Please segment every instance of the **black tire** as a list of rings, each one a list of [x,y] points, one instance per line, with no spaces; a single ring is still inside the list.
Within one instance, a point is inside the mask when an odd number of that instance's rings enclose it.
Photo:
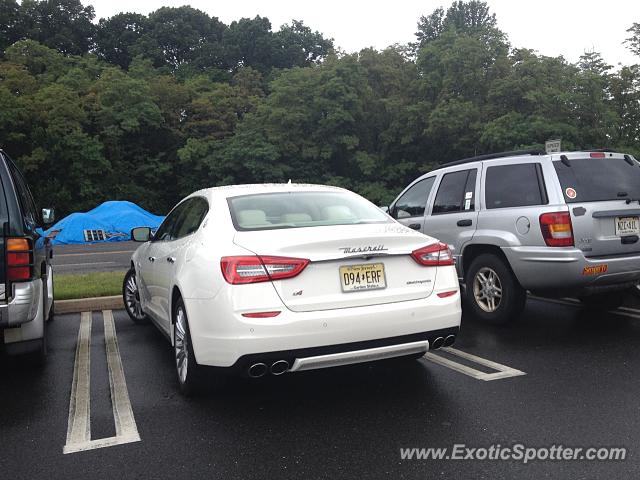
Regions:
[[[176,375],[180,392],[186,396],[192,396],[200,391],[204,382],[204,368],[197,363],[193,349],[187,315],[183,300],[178,298],[173,308],[174,348],[174,359],[176,370]]]
[[[584,306],[594,311],[602,312],[615,309],[619,307],[623,304],[625,297],[625,292],[620,291],[618,292],[614,292],[598,294],[582,297],[580,299]]]
[[[465,276],[466,293],[465,298],[465,305],[475,317],[484,322],[495,325],[504,325],[516,319],[524,308],[526,301],[526,292],[520,285],[507,263],[498,255],[486,253],[480,255],[473,260]],[[484,287],[482,281],[483,277],[485,280]],[[473,290],[475,285],[478,290]]]
[[[134,268],[130,268],[125,275],[123,282],[122,292],[125,309],[131,320],[137,323],[148,323],[148,318],[141,306],[135,271]]]

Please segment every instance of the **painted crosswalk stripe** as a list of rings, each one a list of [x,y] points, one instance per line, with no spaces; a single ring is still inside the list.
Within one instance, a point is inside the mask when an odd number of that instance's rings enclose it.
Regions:
[[[68,420],[67,440],[63,450],[64,454],[72,453],[140,441],[140,438],[130,402],[118,346],[112,310],[104,310],[102,314],[104,323],[104,332],[110,387],[110,391],[116,432],[116,436],[92,440],[90,429],[90,352],[92,312],[82,312],[77,344]]]
[[[424,358],[432,362],[466,375],[478,380],[486,381],[490,381],[525,375],[526,373],[508,366],[467,353],[450,347],[446,347],[439,350],[489,368],[496,371],[490,373],[484,372],[463,364],[456,362],[437,353],[431,352],[426,353]]]

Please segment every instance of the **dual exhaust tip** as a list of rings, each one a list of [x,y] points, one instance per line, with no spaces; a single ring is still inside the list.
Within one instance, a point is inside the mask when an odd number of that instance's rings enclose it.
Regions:
[[[249,377],[254,378],[259,378],[269,373],[273,375],[277,376],[281,375],[285,373],[289,370],[289,363],[285,360],[279,360],[272,363],[270,367],[264,363],[255,363],[249,367],[248,372]]]
[[[281,375],[287,372],[290,367],[289,363],[285,360],[277,360],[269,366],[262,362],[253,364],[249,367],[247,372],[249,377],[254,378],[259,378],[265,376],[268,372],[275,376]],[[431,344],[430,349],[433,350],[453,345],[455,341],[455,335],[449,335],[445,337],[437,337]]]
[[[431,344],[430,349],[433,350],[438,349],[442,347],[448,347],[452,345],[455,341],[455,335],[449,335],[445,337],[437,337]]]

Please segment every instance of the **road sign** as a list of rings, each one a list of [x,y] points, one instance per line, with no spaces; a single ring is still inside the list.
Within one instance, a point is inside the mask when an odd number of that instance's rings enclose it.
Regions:
[[[555,139],[553,140],[549,140],[545,142],[545,151],[548,153],[556,153],[561,151],[561,140],[559,139]]]

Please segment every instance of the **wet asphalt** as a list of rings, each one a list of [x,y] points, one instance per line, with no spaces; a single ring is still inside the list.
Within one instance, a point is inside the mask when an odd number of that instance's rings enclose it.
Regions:
[[[265,378],[258,381],[237,380],[221,391],[207,389],[195,398],[184,398],[177,391],[171,348],[154,326],[133,324],[123,311],[114,312],[118,340],[130,401],[142,441],[65,455],[61,452],[66,438],[70,391],[80,314],[57,316],[49,326],[49,358],[44,368],[25,365],[24,358],[0,358],[0,477],[10,479],[127,479],[200,478],[219,479],[342,478],[441,479],[584,478],[638,478],[640,474],[640,355],[640,309],[599,314],[571,304],[529,299],[524,315],[506,327],[489,327],[465,318],[456,349],[523,371],[526,375],[484,382],[424,359],[408,363],[390,361]],[[528,446],[625,447],[629,450],[625,461],[535,461],[526,465],[518,461],[466,460],[401,460],[401,447],[451,447],[456,443],[473,447],[506,446],[518,443]],[[94,311],[91,351],[91,438],[112,437],[114,430],[101,313]]]

